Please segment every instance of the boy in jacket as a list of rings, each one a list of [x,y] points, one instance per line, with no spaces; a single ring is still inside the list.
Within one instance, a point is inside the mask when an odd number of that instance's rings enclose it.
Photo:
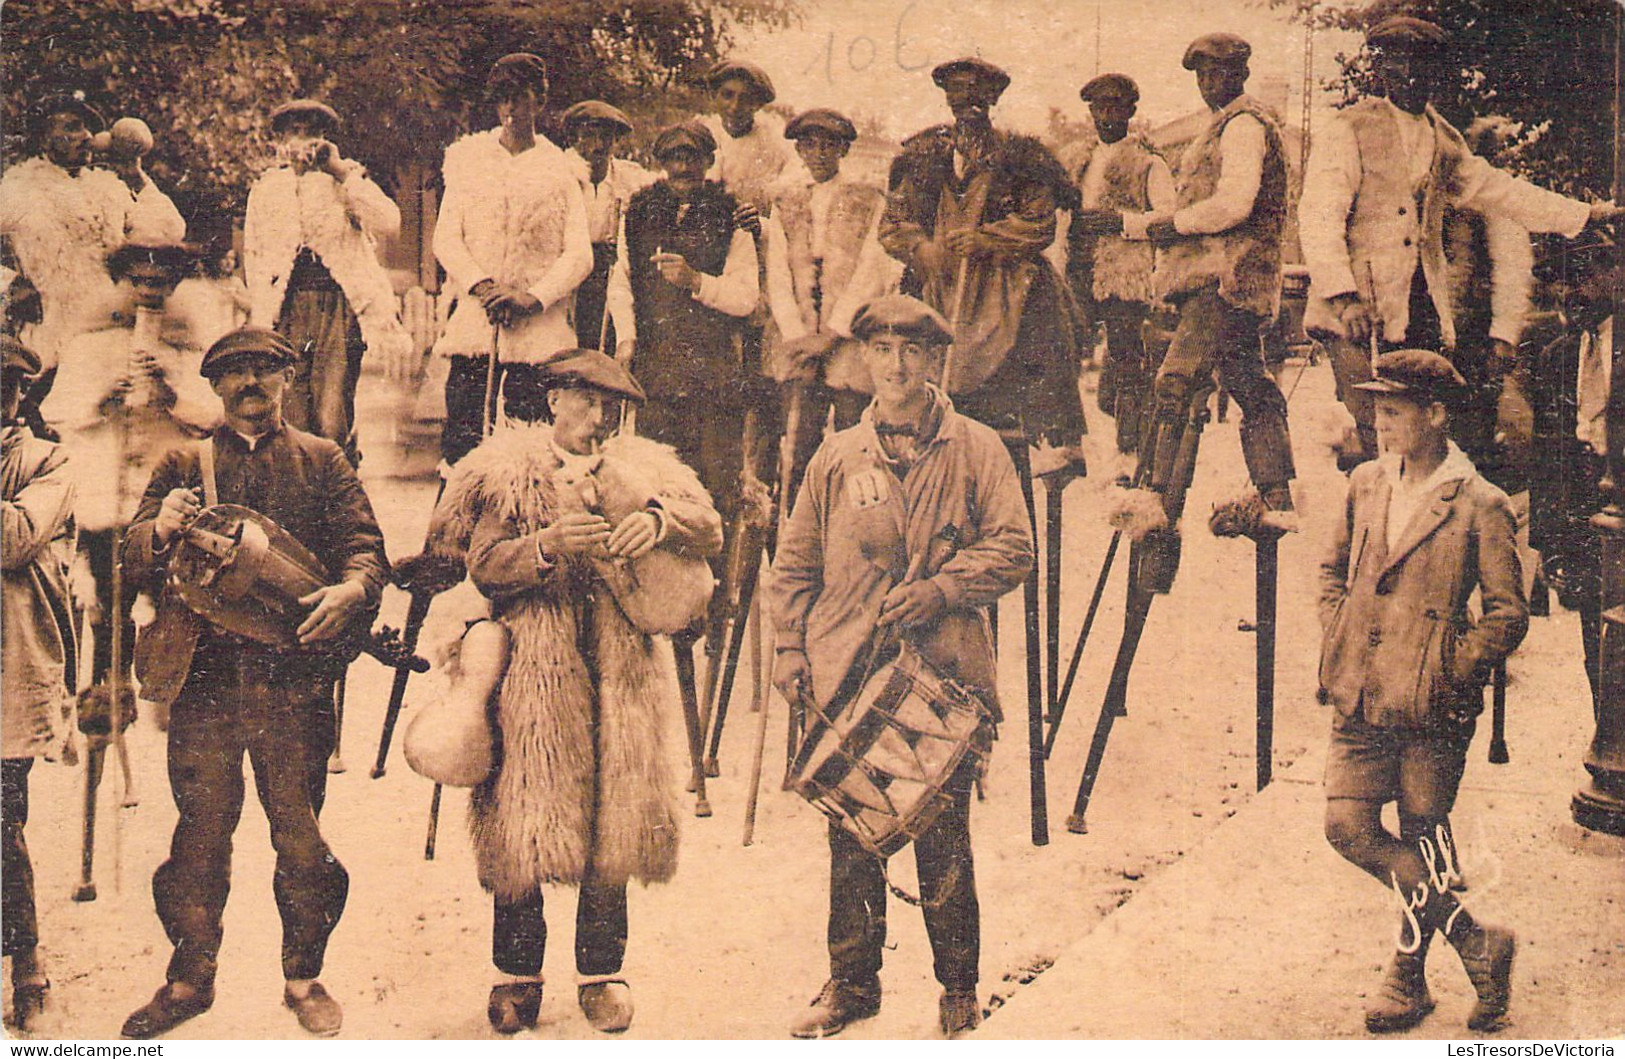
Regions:
[[[1365,1016],[1368,1030],[1385,1033],[1415,1026],[1433,1009],[1423,966],[1432,935],[1442,932],[1459,955],[1478,996],[1467,1026],[1480,1032],[1499,1028],[1508,1008],[1515,936],[1509,929],[1477,923],[1450,889],[1460,870],[1448,824],[1489,672],[1515,649],[1527,631],[1528,615],[1508,498],[1447,438],[1448,406],[1466,389],[1462,376],[1438,353],[1411,349],[1384,354],[1376,362],[1376,378],[1360,386],[1373,395],[1381,459],[1358,467],[1351,476],[1346,510],[1321,569],[1321,614],[1325,631],[1320,670],[1320,697],[1335,708],[1326,773],[1326,837],[1339,854],[1393,889],[1402,911],[1396,952]],[[1401,834],[1385,830],[1380,816],[1386,802],[1397,802]],[[1476,587],[1482,614],[1473,622],[1466,606]]]

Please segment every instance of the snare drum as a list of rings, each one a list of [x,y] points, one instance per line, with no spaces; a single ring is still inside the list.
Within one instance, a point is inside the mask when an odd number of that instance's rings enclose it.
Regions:
[[[947,783],[966,762],[979,771],[991,748],[995,724],[979,697],[937,672],[915,652],[905,647],[895,660],[875,670],[855,698],[832,717],[818,715],[791,767],[786,785],[845,828],[869,853],[887,858],[924,832],[953,801]]]

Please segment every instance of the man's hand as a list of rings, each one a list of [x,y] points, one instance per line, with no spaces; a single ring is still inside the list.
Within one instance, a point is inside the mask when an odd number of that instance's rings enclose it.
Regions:
[[[913,266],[917,272],[929,275],[941,273],[947,269],[947,250],[942,242],[927,239],[916,245],[913,252]]]
[[[833,349],[839,337],[831,332],[816,332],[788,342],[781,347],[781,355],[783,376],[779,381],[812,381],[817,377],[818,369]]]
[[[1151,222],[1147,225],[1146,232],[1148,240],[1158,245],[1167,245],[1178,241],[1181,237],[1173,220],[1168,218]]]
[[[299,599],[299,604],[313,608],[296,631],[299,643],[305,644],[332,639],[344,631],[353,617],[365,603],[365,588],[360,582],[347,580],[337,584],[324,586]]]
[[[1625,218],[1625,206],[1618,205],[1606,201],[1591,203],[1588,225],[1595,227],[1615,223]]]
[[[1074,235],[1095,236],[1122,234],[1123,229],[1123,219],[1121,213],[1115,210],[1099,208],[1077,210],[1073,215],[1071,230]]]
[[[154,533],[161,547],[167,546],[171,539],[193,521],[202,510],[201,501],[196,488],[175,488],[167,494],[154,521]]]
[[[1525,455],[1532,444],[1535,416],[1533,407],[1520,376],[1517,372],[1509,372],[1503,377],[1497,402],[1497,438],[1507,450],[1517,456]]]
[[[812,677],[809,662],[804,651],[793,649],[785,649],[777,652],[774,664],[772,680],[775,687],[787,702],[794,704],[804,695],[811,693]]]
[[[905,626],[914,626],[927,623],[939,616],[946,608],[946,601],[940,589],[929,581],[917,581],[893,588],[883,601],[878,621],[880,625],[899,623]]]
[[[736,228],[748,231],[754,236],[759,236],[761,232],[761,221],[760,212],[756,206],[748,203],[741,203],[736,208],[733,215],[733,222]]]
[[[563,516],[539,532],[542,550],[549,555],[559,556],[583,553],[603,548],[608,543],[611,533],[610,524],[600,515],[588,512],[574,512]]]
[[[543,307],[541,301],[522,288],[504,284],[492,283],[480,296],[482,305],[492,323],[502,326],[510,326],[526,316],[541,311]]]
[[[1354,292],[1334,296],[1331,300],[1331,305],[1343,324],[1349,340],[1356,343],[1364,343],[1369,339],[1375,327],[1375,320],[1370,307]]]
[[[617,558],[638,559],[654,548],[658,540],[659,518],[650,511],[638,511],[625,517],[609,536],[607,546],[610,555]]]
[[[698,293],[701,281],[701,273],[691,267],[681,254],[661,251],[651,256],[651,260],[656,266],[665,280],[694,294]]]
[[[983,256],[992,254],[996,246],[994,240],[977,229],[970,228],[957,230],[948,233],[942,241],[951,252],[964,257]]]

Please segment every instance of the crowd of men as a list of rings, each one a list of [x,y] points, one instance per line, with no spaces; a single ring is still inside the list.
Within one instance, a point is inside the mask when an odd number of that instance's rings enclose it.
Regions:
[[[1167,592],[1177,570],[1179,524],[1215,380],[1236,398],[1261,535],[1297,531],[1287,404],[1259,343],[1280,309],[1290,182],[1279,116],[1247,92],[1250,45],[1219,32],[1193,40],[1183,56],[1211,116],[1178,157],[1164,158],[1134,128],[1136,81],[1112,72],[1082,85],[1096,134],[1074,168],[990,118],[1011,75],[975,57],[932,70],[953,119],[905,139],[882,189],[842,173],[857,132],[850,117],[822,107],[777,120],[771,77],[750,62],[724,61],[708,77],[716,112],[658,130],[651,171],[615,154],[633,120],[598,99],[562,110],[563,148],[538,129],[550,100],[545,60],[523,52],[499,60],[485,83],[498,123],[449,145],[433,248],[452,304],[431,354],[447,359],[440,493],[419,565],[448,562],[487,602],[455,652],[454,683],[499,751],[472,791],[472,828],[480,883],[492,896],[491,1026],[503,1034],[534,1027],[541,1007],[545,885],[577,885],[577,1000],[592,1027],[614,1033],[631,1025],[628,882],[672,879],[679,831],[663,720],[694,702],[696,647],[716,672],[737,598],[727,557],[779,496],[767,593],[775,687],[820,720],[862,709],[875,671],[907,656],[972,697],[989,733],[999,716],[990,611],[1034,566],[1033,480],[1056,491],[1084,472],[1080,372],[1104,330],[1100,409],[1115,420],[1115,477],[1155,560],[1137,566],[1146,591]],[[198,261],[181,216],[140,166],[152,134],[135,118],[106,123],[82,97],[55,96],[32,110],[35,155],[0,180],[0,236],[5,237],[4,937],[19,1028],[47,1005],[25,832],[31,762],[68,754],[76,719],[100,709],[102,742],[123,730],[131,681],[167,714],[168,774],[180,817],[152,893],[173,950],[161,989],[123,1024],[126,1037],[152,1038],[211,1008],[246,754],[273,837],[286,1004],[310,1034],[338,1033],[343,1013],[318,978],[350,884],[318,823],[335,736],[334,691],[375,615],[391,566],[357,466],[355,391],[364,356],[405,357],[411,344],[377,246],[401,227],[398,207],[338,145],[343,120],[319,100],[292,100],[268,115],[279,155],[250,191],[242,233],[247,325],[207,335],[173,301]],[[1312,145],[1300,208],[1311,333],[1326,345],[1354,423],[1349,504],[1324,570],[1323,696],[1335,705],[1326,834],[1338,852],[1402,895],[1406,917],[1397,951],[1365,1018],[1373,1032],[1415,1026],[1432,1008],[1421,963],[1435,933],[1456,948],[1479,997],[1469,1025],[1493,1030],[1508,1010],[1515,936],[1468,915],[1453,888],[1449,815],[1487,676],[1522,640],[1528,610],[1507,497],[1475,468],[1484,435],[1459,429],[1478,394],[1512,367],[1517,308],[1470,334],[1446,250],[1447,211],[1479,216],[1496,289],[1511,291],[1532,230],[1575,235],[1622,213],[1541,190],[1485,163],[1428,103],[1450,48],[1437,25],[1396,15],[1368,32],[1380,94],[1342,110]],[[968,821],[979,754],[942,777],[941,805],[913,838],[947,1037],[978,1025],[979,915]],[[821,1038],[878,1011],[888,889],[881,855],[838,813],[830,813],[829,979],[791,1032]],[[199,525],[243,508],[273,549],[322,572],[282,608],[279,633],[232,622],[183,590],[187,571],[219,559]],[[157,614],[138,634],[129,615],[144,592]],[[659,664],[658,636],[676,648],[676,678]],[[1380,820],[1388,801],[1401,807],[1397,837]],[[768,466],[773,437],[790,457]]]

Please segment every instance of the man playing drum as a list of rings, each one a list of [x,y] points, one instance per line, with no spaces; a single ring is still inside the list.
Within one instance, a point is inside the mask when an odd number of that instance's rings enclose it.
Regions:
[[[875,400],[857,425],[828,438],[812,458],[773,568],[770,591],[777,648],[773,682],[790,702],[810,701],[831,716],[857,695],[877,662],[875,644],[890,627],[900,628],[908,648],[980,699],[992,721],[998,721],[994,657],[986,608],[1023,581],[1033,562],[1033,546],[1016,472],[1004,445],[993,429],[960,415],[936,384],[952,334],[940,315],[915,298],[892,294],[860,309],[853,326],[875,386]],[[967,764],[946,781],[952,804],[915,839],[922,903],[942,994],[939,1023],[948,1037],[971,1029],[981,1020],[978,1004],[979,913],[967,821],[976,768]],[[884,865],[841,826],[832,822],[829,936],[832,975],[812,1005],[791,1027],[797,1037],[826,1037],[879,1010],[886,893]],[[958,542],[946,559],[937,554],[943,541]]]

